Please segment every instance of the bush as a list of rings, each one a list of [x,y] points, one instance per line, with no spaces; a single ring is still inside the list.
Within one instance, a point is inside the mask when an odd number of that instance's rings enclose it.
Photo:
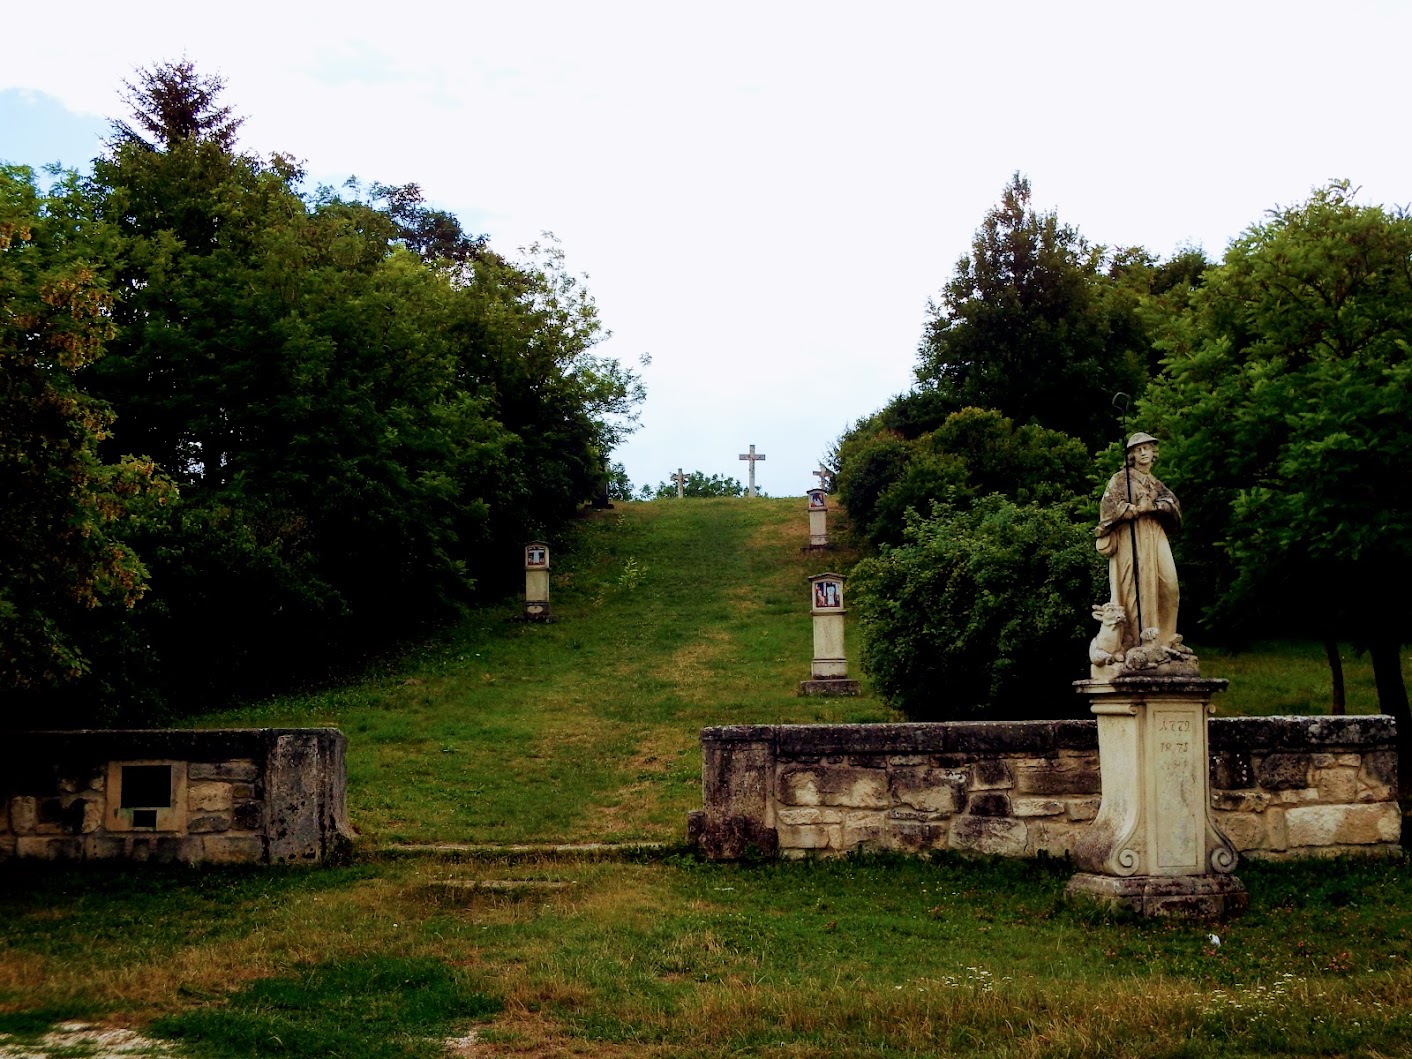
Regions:
[[[864,632],[863,666],[887,700],[914,721],[1071,716],[1081,707],[1069,684],[1087,674],[1087,644],[1093,633],[1089,616],[1094,603],[1107,597],[1105,565],[1095,551],[1085,506],[1072,501],[1051,506],[1021,505],[995,494],[964,511],[937,505],[930,517],[911,519],[903,543],[857,565],[852,577],[852,598]]]

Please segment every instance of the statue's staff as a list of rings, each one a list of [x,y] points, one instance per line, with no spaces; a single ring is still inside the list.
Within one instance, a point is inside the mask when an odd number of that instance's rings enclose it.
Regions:
[[[1139,563],[1135,511],[1131,511],[1128,519],[1130,534],[1133,584],[1133,592],[1137,613],[1137,625],[1135,630],[1137,641],[1141,645],[1143,626],[1142,618]],[[1126,423],[1124,421],[1123,458],[1128,508],[1133,508],[1133,492],[1131,478],[1131,465],[1127,455]],[[1113,397],[1113,405],[1119,408],[1119,398],[1123,398],[1120,412],[1125,421],[1130,407],[1130,396],[1120,391]]]

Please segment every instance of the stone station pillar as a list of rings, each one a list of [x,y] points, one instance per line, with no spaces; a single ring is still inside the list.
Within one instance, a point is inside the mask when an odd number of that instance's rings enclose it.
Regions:
[[[812,607],[814,655],[810,679],[800,683],[800,695],[858,695],[860,689],[858,681],[848,678],[844,639],[844,578],[834,573],[825,573],[809,578]]]
[[[525,588],[524,619],[528,621],[550,622],[549,550],[547,544],[537,541],[525,545]]]
[[[1241,911],[1247,904],[1247,892],[1233,873],[1237,851],[1215,825],[1211,813],[1207,724],[1213,694],[1225,689],[1228,681],[1194,676],[1132,676],[1076,682],[1075,689],[1089,698],[1098,726],[1102,795],[1098,814],[1072,856],[1080,871],[1070,882],[1068,891],[1123,905],[1145,915],[1180,914],[1218,917]]]
[[[829,545],[826,524],[828,507],[826,491],[816,488],[808,491],[808,508],[810,539],[808,548],[813,549],[826,549]]]

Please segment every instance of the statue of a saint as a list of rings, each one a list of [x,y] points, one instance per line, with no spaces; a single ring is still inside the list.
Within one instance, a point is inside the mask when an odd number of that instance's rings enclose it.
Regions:
[[[1123,653],[1136,648],[1189,655],[1176,631],[1179,596],[1177,574],[1167,531],[1180,525],[1180,506],[1174,494],[1151,473],[1158,454],[1157,438],[1141,432],[1133,434],[1126,444],[1126,466],[1110,479],[1100,503],[1100,522],[1095,531],[1097,551],[1109,559],[1110,603],[1122,606],[1124,620],[1116,631]]]

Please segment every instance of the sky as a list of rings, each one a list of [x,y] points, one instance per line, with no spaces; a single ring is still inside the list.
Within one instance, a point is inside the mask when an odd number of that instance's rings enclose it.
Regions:
[[[240,147],[302,158],[314,182],[419,183],[431,207],[449,210],[506,256],[553,231],[613,334],[596,350],[640,371],[649,390],[638,431],[614,454],[636,484],[665,482],[677,468],[746,479],[742,454],[757,446],[757,485],[772,496],[798,496],[817,483],[811,473],[845,429],[909,387],[928,308],[1015,171],[1031,180],[1034,203],[1102,246],[1143,246],[1162,257],[1192,245],[1217,258],[1241,231],[1335,177],[1361,187],[1360,201],[1395,206],[1412,202],[1405,49],[1412,36],[1412,4],[1403,0],[1111,2],[712,2],[363,3],[245,2],[239,5],[72,0],[61,9],[11,0],[1,17],[9,44],[0,72],[0,160],[37,166],[56,161],[82,169],[101,150],[109,119],[127,117],[119,93],[136,68],[188,59],[226,82],[225,101],[244,117]]]

